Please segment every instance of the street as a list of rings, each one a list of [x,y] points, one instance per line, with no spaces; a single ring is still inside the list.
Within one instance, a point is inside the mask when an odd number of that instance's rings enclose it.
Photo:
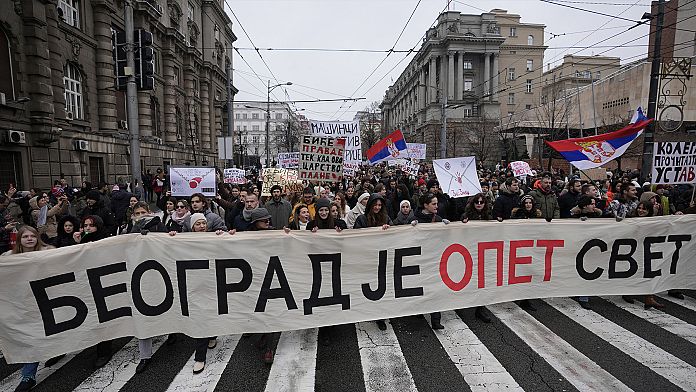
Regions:
[[[274,364],[262,363],[260,350],[256,348],[257,336],[228,335],[218,337],[217,347],[209,351],[205,371],[196,375],[192,374],[194,341],[182,336],[175,344],[165,345],[166,336],[155,338],[153,361],[145,373],[135,374],[138,357],[138,339],[117,339],[113,345],[115,352],[113,359],[102,369],[93,370],[94,348],[68,355],[52,368],[39,367],[35,391],[399,391],[630,391],[696,391],[696,292],[688,289],[684,301],[659,294],[657,300],[667,305],[664,311],[645,309],[640,301],[628,305],[621,297],[595,297],[591,299],[592,310],[584,310],[571,298],[532,300],[537,311],[525,311],[513,302],[487,306],[493,316],[490,325],[475,319],[473,309],[442,312],[443,330],[434,331],[429,327],[430,317],[412,316],[389,320],[386,331],[380,331],[374,321],[326,328],[283,332],[278,342]],[[0,361],[0,391],[12,391],[20,381],[19,365],[7,365],[3,357]]]

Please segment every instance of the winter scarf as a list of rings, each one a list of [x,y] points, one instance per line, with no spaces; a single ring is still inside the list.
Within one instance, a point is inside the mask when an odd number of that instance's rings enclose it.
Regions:
[[[183,215],[179,215],[179,213],[175,210],[171,215],[171,219],[179,225],[182,226],[186,220],[190,217],[191,213],[187,210]]]

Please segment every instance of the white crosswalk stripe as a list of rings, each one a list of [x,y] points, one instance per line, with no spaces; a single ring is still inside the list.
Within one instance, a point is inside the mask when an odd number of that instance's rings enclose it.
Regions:
[[[318,330],[317,328],[303,330],[286,332],[281,335],[276,351],[273,365],[265,389],[268,392],[276,392],[313,390],[316,366],[317,342]]]
[[[503,303],[490,306],[487,306],[490,311],[572,384],[580,390],[602,390],[629,391],[631,390],[613,376],[568,343],[555,334],[540,322],[513,303]]]
[[[674,356],[592,311],[581,308],[574,300],[564,298],[546,300],[552,306],[596,335],[650,368],[684,390],[696,390],[696,369],[680,359]]]
[[[461,373],[473,392],[500,391],[524,391],[514,379],[464,322],[452,311],[442,313],[442,323],[446,329],[436,331],[436,335],[445,350]]]
[[[662,294],[658,296],[678,304],[688,309],[696,312],[696,299],[685,295],[683,300],[678,299],[671,297],[666,294]]]
[[[381,331],[375,322],[364,322],[356,324],[357,337],[365,383],[365,387],[368,392],[389,390],[400,391],[417,391],[412,376],[402,352],[397,338],[391,325],[387,320],[387,330]]]
[[[563,298],[543,300],[551,306],[538,311],[541,315],[526,312],[512,302],[487,306],[506,328],[504,334],[514,334],[564,380],[579,390],[631,391],[625,383],[640,391],[622,375],[615,375],[585,355],[587,347],[576,348],[578,341],[565,340],[548,327],[551,307],[568,317],[570,325],[585,329],[629,356],[649,370],[663,377],[662,386],[671,384],[687,391],[696,391],[696,369],[683,352],[678,357],[630,332],[628,324],[618,325],[594,311],[582,309],[575,301]],[[318,357],[333,352],[330,347],[320,346],[318,328],[281,333],[275,352],[275,360],[268,370],[259,359],[243,366],[229,366],[232,356],[239,347],[240,335],[219,336],[217,347],[208,351],[206,369],[200,374],[192,374],[193,355],[177,353],[178,364],[188,357],[188,361],[170,370],[167,380],[162,382],[156,391],[197,392],[220,390],[246,390],[247,386],[228,384],[239,377],[256,377],[253,390],[272,392],[313,391],[316,384],[322,391],[335,389],[325,381],[326,373],[342,370],[318,366]],[[532,384],[519,369],[505,369],[511,365],[509,357],[496,358],[501,352],[500,347],[489,347],[494,326],[483,324],[473,330],[453,310],[442,314],[443,330],[433,331],[422,329],[416,331],[442,347],[439,352],[454,365],[448,372],[457,372],[450,377],[462,378],[473,392],[520,391]],[[412,338],[403,339],[414,330],[393,327],[387,319],[387,331],[380,331],[374,321],[355,324],[354,353],[349,363],[338,361],[333,366],[347,366],[362,373],[365,391],[417,391],[425,373],[419,367],[429,365],[413,355],[413,347],[402,347],[401,343],[413,342]],[[137,339],[132,339],[116,353],[105,367],[79,375],[84,378],[67,384],[76,386],[75,391],[117,392],[123,390],[144,390],[157,383],[157,372],[134,375],[139,360]],[[696,327],[685,320],[693,320],[693,313],[682,319],[654,309],[644,310],[641,303],[627,304],[619,296],[607,296],[605,306],[615,306],[659,328],[674,338],[681,336],[683,344],[696,344]],[[37,375],[37,383],[61,383],[56,376],[46,379],[67,364],[81,353],[72,353],[50,368],[40,366]],[[20,371],[16,371],[0,380],[0,392],[13,391],[21,379]],[[668,299],[683,306],[684,312],[696,312],[696,300],[687,296],[686,300]],[[153,348],[155,352],[163,346],[166,336],[154,338]],[[40,385],[45,390],[65,390],[64,386]],[[399,323],[411,323],[415,320],[403,319]],[[79,366],[80,361],[73,361],[70,366]],[[61,379],[70,367],[65,367],[61,374]],[[157,361],[171,359],[158,356]],[[427,361],[427,353],[423,353],[423,361]],[[325,379],[317,384],[318,376]]]
[[[642,303],[631,304],[627,303],[619,297],[602,297],[614,305],[648,321],[674,334],[683,338],[692,343],[696,344],[696,327],[687,323],[680,319],[655,309],[644,309]]]
[[[218,338],[217,346],[207,352],[205,369],[200,374],[193,374],[194,355],[192,355],[169,386],[167,392],[195,392],[212,391],[223,373],[239,341],[241,335],[229,335]]]

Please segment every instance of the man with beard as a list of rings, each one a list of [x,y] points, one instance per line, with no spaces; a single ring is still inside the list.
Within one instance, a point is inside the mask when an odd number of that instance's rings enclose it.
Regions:
[[[279,229],[287,225],[292,211],[292,207],[289,201],[282,198],[282,188],[278,185],[271,186],[271,198],[265,204],[263,207],[267,209],[271,216],[271,222],[272,226]]]
[[[560,218],[560,210],[557,198],[551,186],[552,182],[551,176],[549,173],[545,173],[540,180],[538,180],[530,194],[534,199],[536,208],[540,210],[543,218],[549,221]]]

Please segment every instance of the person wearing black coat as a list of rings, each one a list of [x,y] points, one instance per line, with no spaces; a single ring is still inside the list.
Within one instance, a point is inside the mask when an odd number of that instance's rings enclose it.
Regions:
[[[69,246],[77,244],[72,234],[80,230],[80,221],[75,217],[71,215],[65,215],[59,219],[57,226],[57,236],[55,240],[55,247],[58,248]]]
[[[560,218],[568,218],[572,217],[571,209],[577,205],[579,197],[581,196],[581,189],[582,185],[580,179],[574,179],[569,181],[569,183],[566,192],[562,193],[558,198],[558,203],[560,211]]]
[[[86,199],[87,205],[83,211],[83,219],[87,216],[97,216],[100,218],[103,225],[103,231],[107,237],[114,234],[117,227],[113,212],[104,205],[101,194],[95,190],[87,192]]]
[[[111,193],[111,202],[110,207],[115,217],[116,226],[120,226],[122,224],[128,219],[131,218],[126,216],[126,212],[130,204],[130,198],[134,195],[127,191],[125,184],[119,184],[118,187],[119,189]]]
[[[523,193],[520,189],[520,185],[517,178],[511,177],[499,186],[499,196],[495,201],[493,207],[493,217],[500,221],[510,219],[512,211],[514,208],[519,206],[520,199]]]
[[[342,219],[338,218],[334,219],[331,215],[331,202],[325,198],[320,198],[316,203],[316,210],[317,212],[314,219],[308,222],[306,229],[315,232],[319,229],[334,229],[339,232],[343,230],[347,229],[347,224]]]

